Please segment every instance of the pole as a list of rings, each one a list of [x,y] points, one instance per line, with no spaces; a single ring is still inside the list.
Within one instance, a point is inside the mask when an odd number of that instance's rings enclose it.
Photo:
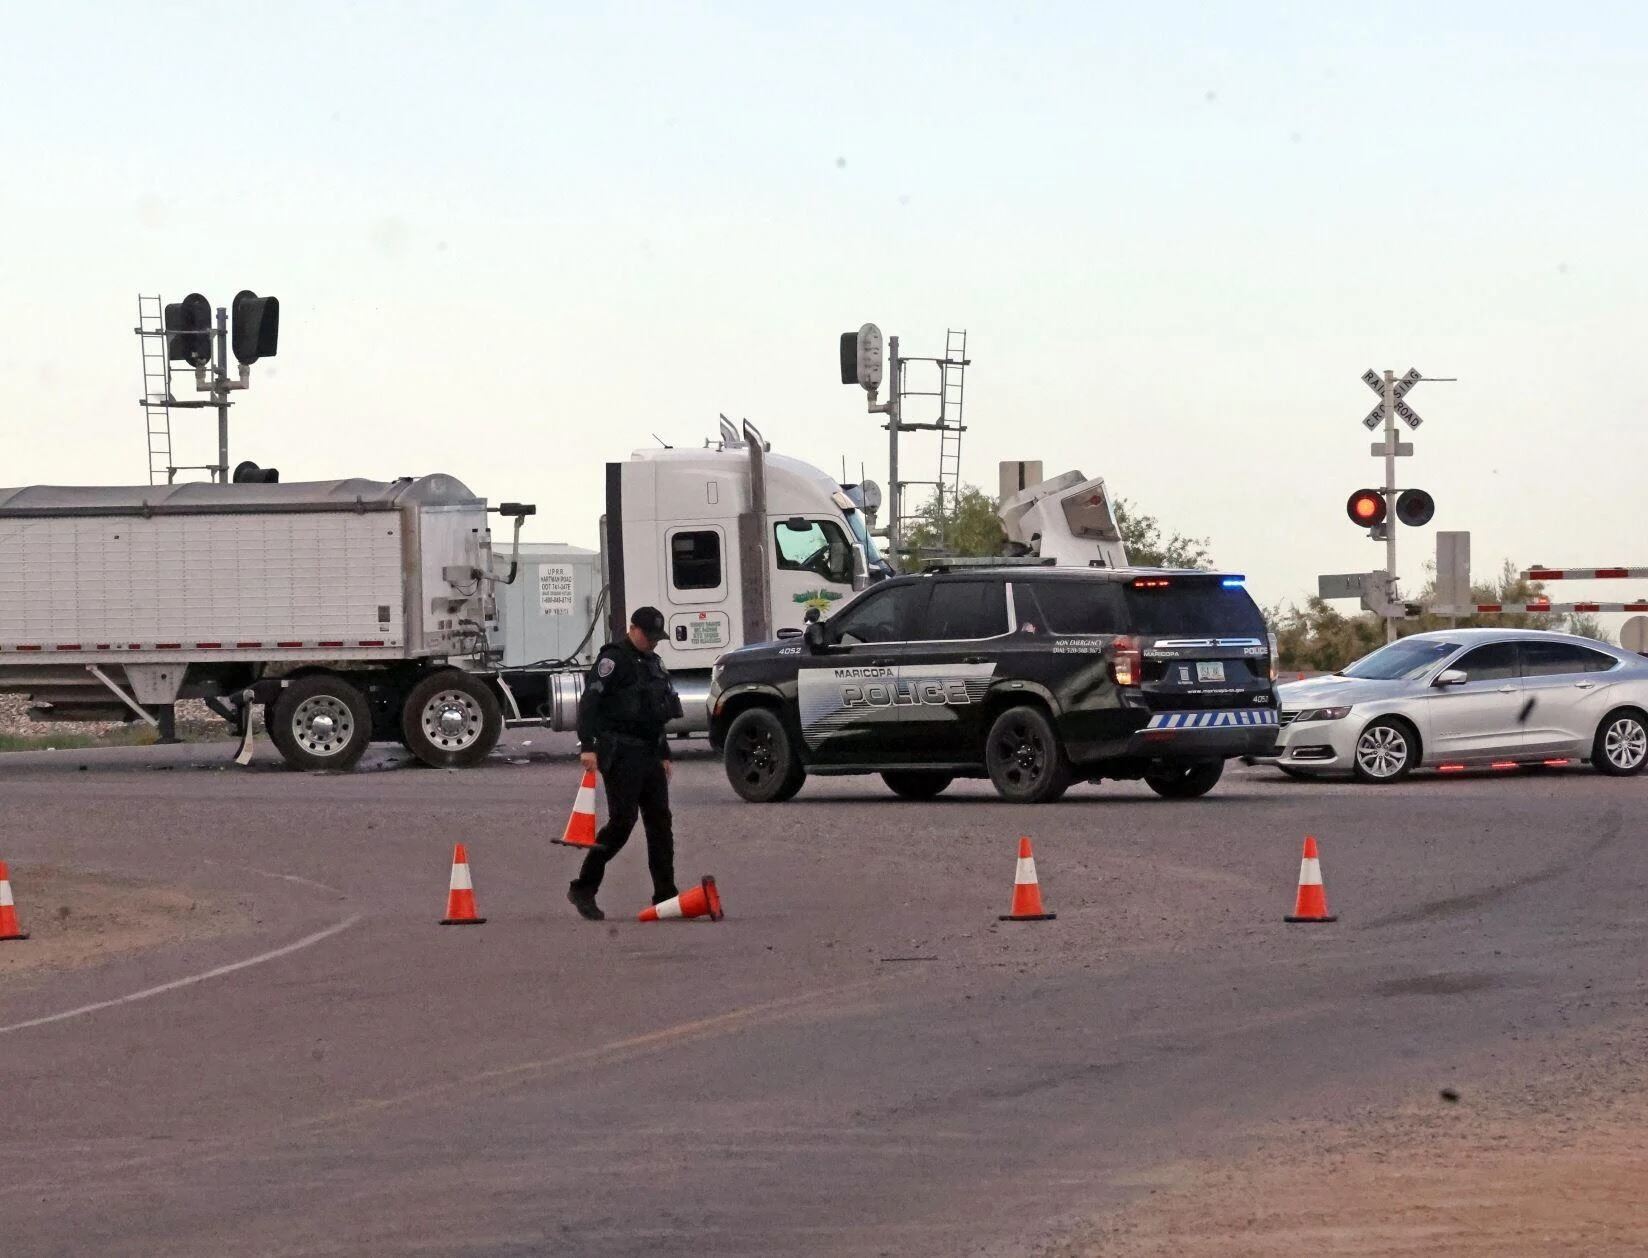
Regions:
[[[888,491],[889,513],[887,534],[890,552],[896,557],[901,547],[901,487],[899,479],[898,447],[901,418],[901,365],[899,357],[899,336],[888,337],[890,376],[890,388],[887,406],[889,441],[889,484]]]
[[[1397,637],[1397,622],[1394,613],[1397,592],[1396,541],[1398,522],[1396,518],[1396,457],[1397,439],[1394,384],[1394,372],[1388,369],[1384,372],[1383,405],[1385,444],[1384,456],[1385,472],[1383,493],[1386,501],[1386,609],[1385,624],[1387,642],[1394,642]]]
[[[216,311],[216,345],[217,355],[213,395],[218,415],[218,456],[217,479],[220,483],[229,483],[228,456],[228,393],[226,388],[227,380],[227,310],[219,306]]]

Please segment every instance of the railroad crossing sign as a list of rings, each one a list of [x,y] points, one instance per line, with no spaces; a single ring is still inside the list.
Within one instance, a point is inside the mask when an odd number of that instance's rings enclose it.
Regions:
[[[1404,376],[1394,381],[1392,391],[1397,416],[1412,429],[1417,429],[1423,422],[1422,417],[1401,400],[1423,377],[1419,369],[1411,368]],[[1384,379],[1380,373],[1370,369],[1360,377],[1383,400],[1361,422],[1371,431],[1377,429],[1384,421],[1383,405]]]

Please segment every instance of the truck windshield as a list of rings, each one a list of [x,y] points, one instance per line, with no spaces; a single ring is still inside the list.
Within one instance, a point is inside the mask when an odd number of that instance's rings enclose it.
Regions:
[[[874,541],[870,536],[865,526],[862,511],[843,512],[852,536],[864,549],[867,562],[872,568],[880,564],[880,556]]]
[[[1460,643],[1441,640],[1416,638],[1395,642],[1378,649],[1342,670],[1341,675],[1352,678],[1382,680],[1417,680],[1435,664],[1459,650]]]

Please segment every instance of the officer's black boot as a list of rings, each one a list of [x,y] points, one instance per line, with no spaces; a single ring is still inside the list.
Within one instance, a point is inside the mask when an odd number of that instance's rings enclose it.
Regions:
[[[574,883],[569,885],[568,899],[584,919],[592,921],[601,921],[605,919],[605,915],[597,905],[594,893]]]

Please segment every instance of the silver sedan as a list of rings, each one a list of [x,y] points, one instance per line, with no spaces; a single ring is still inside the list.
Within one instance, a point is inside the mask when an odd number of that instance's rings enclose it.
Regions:
[[[1605,775],[1632,775],[1648,766],[1648,658],[1588,638],[1531,630],[1465,629],[1417,634],[1382,647],[1336,674],[1277,686],[1281,727],[1274,756],[1261,758],[1295,777],[1348,772],[1367,782],[1393,783],[1421,766],[1445,772],[1586,760]]]

